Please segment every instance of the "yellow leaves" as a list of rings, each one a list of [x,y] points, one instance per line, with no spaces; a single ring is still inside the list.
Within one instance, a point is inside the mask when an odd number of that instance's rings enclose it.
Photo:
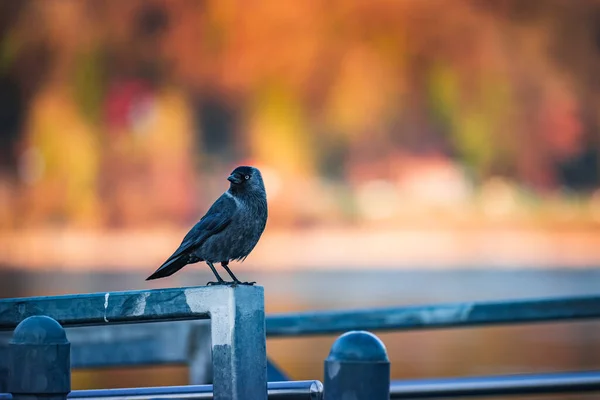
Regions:
[[[450,121],[456,113],[460,103],[460,84],[457,73],[451,69],[447,64],[438,64],[432,67],[429,75],[427,91],[432,111],[440,117],[446,122]]]
[[[351,137],[363,134],[368,129],[380,125],[390,104],[394,100],[393,96],[398,90],[396,85],[397,77],[385,60],[365,46],[347,50],[340,62],[339,72],[336,76],[326,104],[326,120],[330,127],[335,131]],[[400,104],[395,103],[394,107],[399,108]]]
[[[486,71],[470,79],[463,77],[462,82],[468,81],[469,91],[466,84],[462,84],[459,72],[446,65],[437,64],[429,74],[428,87],[429,98],[433,112],[448,131],[454,145],[467,164],[480,174],[488,173],[494,167],[513,162],[515,149],[521,132],[515,129],[515,101],[507,75]]]
[[[287,176],[304,176],[314,172],[314,157],[315,153],[304,115],[302,107],[289,91],[282,87],[274,84],[268,86],[258,93],[249,114],[248,129],[251,153],[258,160],[276,169],[281,173]]]
[[[98,200],[96,196],[96,181],[99,174],[99,148],[97,140],[97,132],[85,123],[73,102],[66,93],[65,89],[57,86],[48,86],[37,95],[32,104],[32,112],[27,136],[29,148],[36,156],[39,172],[35,179],[31,181],[31,193],[34,198],[39,197],[39,201],[32,201],[34,218],[37,210],[53,218],[64,219],[86,225],[95,225],[98,221]]]

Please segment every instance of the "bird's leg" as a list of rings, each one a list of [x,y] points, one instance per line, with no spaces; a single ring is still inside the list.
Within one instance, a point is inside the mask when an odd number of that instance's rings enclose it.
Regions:
[[[223,261],[225,262],[221,262],[221,266],[226,270],[229,275],[230,275],[234,282],[234,284],[249,285],[253,285],[257,282],[242,282],[237,279],[237,278],[229,268],[228,265],[229,262],[227,261]]]
[[[224,285],[229,283],[225,281],[219,276],[214,266],[211,262],[207,261],[206,261],[209,266],[217,279],[217,281],[215,282],[211,282],[213,281],[207,283],[207,286],[214,285]]]

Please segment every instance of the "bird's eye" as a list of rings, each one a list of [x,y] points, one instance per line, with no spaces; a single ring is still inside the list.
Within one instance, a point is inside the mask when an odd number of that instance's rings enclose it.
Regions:
[[[247,180],[251,177],[249,175],[245,175],[245,180]]]

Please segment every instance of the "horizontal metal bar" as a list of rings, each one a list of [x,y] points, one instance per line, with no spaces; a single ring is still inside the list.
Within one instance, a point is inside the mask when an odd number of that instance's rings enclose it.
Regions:
[[[338,311],[316,312],[296,314],[271,315],[266,318],[267,336],[276,337],[316,334],[342,333],[351,330],[366,330],[375,331],[421,329],[492,324],[561,321],[600,318],[600,297],[582,297],[483,303],[476,303]],[[198,334],[192,333],[208,321],[185,322],[152,324],[152,328],[140,325],[91,327],[67,329],[69,339],[72,343],[72,365],[76,368],[102,367],[126,365],[189,364],[190,340],[198,340]],[[9,336],[8,331],[4,336],[0,334],[0,355]]]
[[[356,310],[330,311],[268,315],[266,319],[268,336],[288,336],[341,333],[351,330],[369,330],[373,331],[442,328],[481,325],[527,323],[600,318],[600,296],[579,297],[490,302],[480,302]],[[191,319],[207,319],[212,287],[195,287],[140,291],[86,294],[61,296],[8,299],[0,300],[0,330],[11,330],[26,316],[43,314],[50,316],[65,326],[93,325],[98,324]],[[188,299],[190,294],[194,295],[194,310],[190,309]],[[206,302],[199,311],[197,304]]]
[[[426,329],[505,324],[513,324],[573,320],[600,318],[600,296],[590,296],[588,297],[578,297],[487,302],[479,302],[372,309],[340,311],[328,311],[291,314],[269,315],[266,320],[267,336],[275,337],[342,333],[353,330],[381,331]]]
[[[211,309],[218,306],[217,302],[222,296],[215,296],[216,291],[224,290],[224,287],[202,287],[176,288],[153,290],[83,294],[41,297],[6,299],[0,300],[0,330],[13,330],[19,322],[32,315],[46,315],[56,320],[64,326],[104,325],[108,324],[199,319],[208,319]]]
[[[154,399],[212,399],[213,385],[189,385],[187,386],[155,387],[147,388],[112,389],[90,390],[77,390],[72,392],[68,395],[68,399],[103,400],[131,400],[146,399],[150,397]],[[268,388],[269,400],[320,400],[322,396],[323,387],[320,381],[291,381],[287,382],[268,382]]]
[[[543,394],[600,391],[600,371],[591,371],[587,372],[511,375],[501,376],[411,380],[394,381],[391,383],[390,394],[390,399],[441,398],[446,398],[478,396],[514,395]]]

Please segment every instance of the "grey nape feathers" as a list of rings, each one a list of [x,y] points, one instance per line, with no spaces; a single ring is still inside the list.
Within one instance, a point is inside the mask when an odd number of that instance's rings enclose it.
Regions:
[[[211,269],[217,280],[216,282],[208,282],[209,285],[236,284],[246,284],[251,285],[256,282],[240,282],[228,267],[229,262],[233,260],[244,260],[254,248],[264,231],[268,215],[266,193],[260,171],[256,168],[248,166],[240,166],[234,170],[228,178],[230,185],[229,189],[219,197],[202,218],[187,234],[177,250],[150,276],[145,280],[151,280],[170,276],[188,264],[205,261]],[[220,263],[233,280],[229,282],[222,280],[212,263]]]

